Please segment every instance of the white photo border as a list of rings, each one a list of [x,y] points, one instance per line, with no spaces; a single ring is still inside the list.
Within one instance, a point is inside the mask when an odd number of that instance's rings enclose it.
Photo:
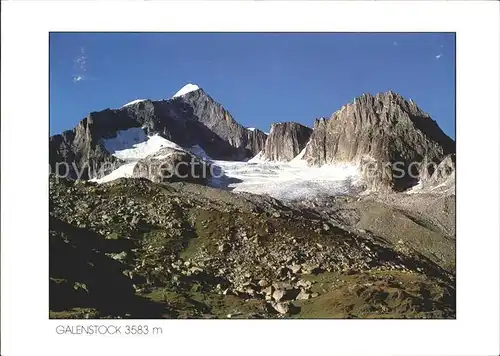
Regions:
[[[247,354],[279,352],[283,354],[404,355],[499,355],[499,347],[499,160],[499,6],[497,2],[433,1],[411,2],[396,1],[308,2],[287,1],[269,2],[192,1],[176,2],[87,2],[3,1],[2,5],[1,116],[1,215],[2,219],[1,276],[2,355],[13,356],[46,353],[52,355],[85,355],[114,353],[122,355],[156,354]],[[48,44],[50,31],[281,32],[456,32],[457,94],[456,98],[457,186],[457,320],[303,320],[299,321],[265,320],[135,320],[135,324],[163,327],[163,336],[73,336],[56,334],[56,325],[107,324],[131,324],[131,320],[87,321],[60,321],[48,319],[48,162],[49,78]],[[21,170],[23,164],[29,164],[29,171]]]

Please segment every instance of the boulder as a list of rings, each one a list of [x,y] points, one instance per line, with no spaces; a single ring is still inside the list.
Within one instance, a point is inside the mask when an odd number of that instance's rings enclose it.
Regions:
[[[284,296],[285,298],[286,292],[287,291],[281,290],[275,290],[273,294],[272,295],[273,299],[278,302],[283,299]]]
[[[299,265],[290,265],[289,268],[294,274],[300,273],[301,269],[301,266]]]
[[[263,289],[262,290],[262,294],[271,296],[272,295],[274,291],[274,287],[273,286],[269,286]]]

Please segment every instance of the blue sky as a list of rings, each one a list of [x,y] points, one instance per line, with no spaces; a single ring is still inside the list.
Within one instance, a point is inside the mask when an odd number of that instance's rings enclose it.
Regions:
[[[393,33],[378,34],[362,33],[299,33],[295,34],[261,33],[51,33],[50,38],[50,133],[54,134],[72,128],[90,112],[119,107],[135,99],[167,99],[188,82],[197,84],[229,110],[235,119],[245,126],[259,128],[267,132],[271,122],[295,121],[312,127],[315,117],[328,116],[360,94],[392,90],[414,100],[419,107],[431,115],[448,135],[454,139],[455,121],[455,34],[431,33],[427,34]]]

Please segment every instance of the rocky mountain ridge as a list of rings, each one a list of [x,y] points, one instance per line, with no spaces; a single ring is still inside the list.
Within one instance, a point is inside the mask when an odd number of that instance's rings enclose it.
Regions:
[[[437,186],[443,182],[439,168],[435,174],[436,167],[455,151],[455,144],[439,127],[433,120],[414,103],[391,91],[374,95],[364,94],[332,114],[329,119],[316,119],[313,130],[296,122],[273,123],[268,136],[258,129],[248,129],[237,123],[228,111],[197,86],[188,85],[171,99],[161,101],[139,100],[130,103],[121,108],[92,113],[78,124],[75,129],[50,137],[50,163],[54,173],[58,162],[68,162],[71,178],[79,177],[83,179],[98,178],[111,172],[98,169],[109,163],[116,167],[125,163],[103,147],[103,140],[112,138],[118,131],[136,127],[144,130],[147,135],[158,134],[188,150],[194,145],[199,146],[210,157],[217,160],[243,161],[256,156],[267,161],[287,162],[298,159],[306,161],[309,166],[321,166],[326,164],[345,163],[357,166],[361,173],[366,188],[370,190],[407,190],[425,180],[428,187]],[[447,181],[453,183],[455,159],[449,159],[445,162]]]
[[[275,161],[290,161],[298,155],[305,147],[313,131],[311,128],[294,122],[286,122],[282,123],[275,123],[271,125],[271,128],[265,144],[264,150],[262,152],[262,158],[266,160]]]

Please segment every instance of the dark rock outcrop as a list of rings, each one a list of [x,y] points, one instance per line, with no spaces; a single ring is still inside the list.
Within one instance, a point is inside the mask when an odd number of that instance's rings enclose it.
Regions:
[[[204,184],[211,176],[210,165],[194,156],[188,152],[171,148],[162,148],[156,153],[138,161],[135,166],[133,172],[133,177],[138,178],[146,178],[156,183],[161,183],[181,181]]]
[[[418,108],[412,100],[408,101],[399,95],[390,91],[375,95],[365,94],[355,99],[353,103],[349,103],[333,114],[330,119],[316,120],[313,133],[304,155],[309,164],[319,165],[337,162],[351,162],[359,165],[368,188],[388,188],[398,190],[405,190],[419,181],[419,163],[424,161],[438,163],[446,156],[455,152],[455,142],[445,134],[431,117]]]
[[[292,122],[286,122],[284,123],[278,123],[272,124],[269,136],[267,139],[263,153],[263,159],[277,161],[290,161],[300,153],[305,147],[313,131],[312,129],[298,123]]]
[[[423,189],[435,190],[436,188],[445,189],[454,188],[455,182],[456,154],[449,154],[438,164],[431,162],[423,161],[420,168],[420,183]]]
[[[267,137],[265,133],[257,129],[250,131],[235,121],[231,114],[220,104],[203,91],[203,88],[178,97],[172,100],[182,103],[192,109],[192,114],[195,120],[223,141],[229,144],[229,147],[223,147],[220,145],[214,145],[210,148],[210,141],[204,140],[205,145],[200,144],[211,157],[219,159],[224,159],[243,160],[254,156],[263,149]]]
[[[52,171],[64,175],[64,168],[69,168],[67,177],[86,179],[100,177],[108,173],[100,169],[104,163],[114,163],[116,167],[121,162],[107,151],[102,144],[102,139],[115,137],[117,131],[142,126],[148,134],[158,134],[184,147],[199,145],[213,159],[242,160],[252,157],[263,149],[267,135],[260,130],[250,131],[235,121],[229,112],[201,89],[168,100],[158,101],[145,100],[136,102],[118,109],[108,109],[98,112],[92,112],[73,129],[51,137],[49,141],[49,161]]]

